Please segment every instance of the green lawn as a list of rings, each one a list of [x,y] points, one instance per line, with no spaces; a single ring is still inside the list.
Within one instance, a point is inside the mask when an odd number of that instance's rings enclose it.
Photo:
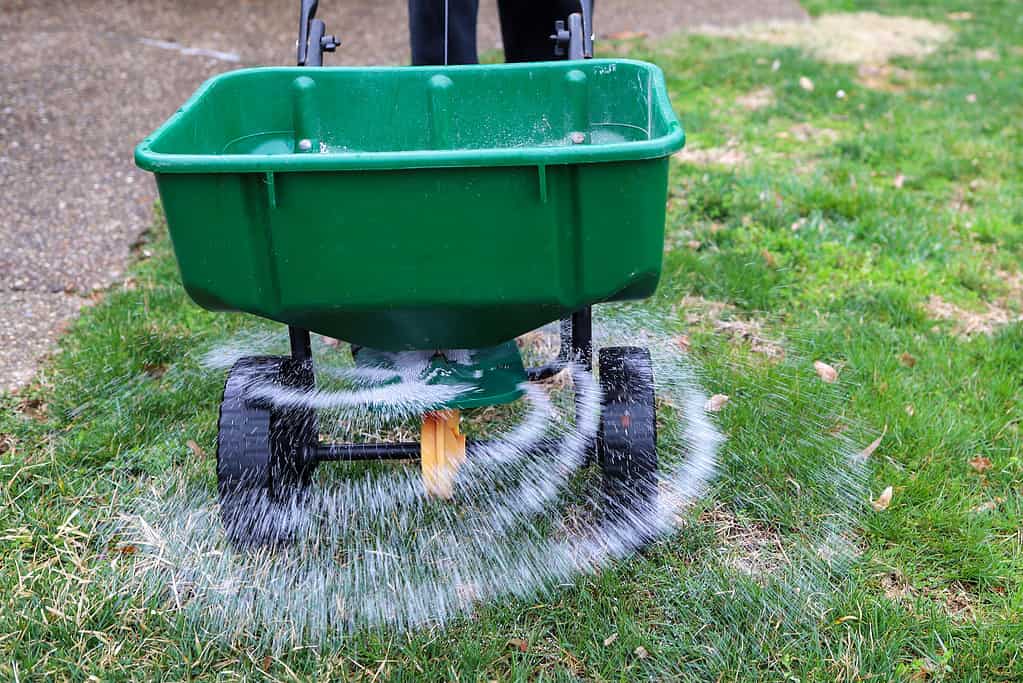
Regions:
[[[252,639],[211,640],[158,596],[122,589],[135,558],[110,525],[146,487],[175,469],[208,486],[214,466],[186,444],[213,454],[222,375],[199,370],[197,351],[255,324],[249,318],[202,312],[182,292],[160,218],[129,280],[85,310],[31,388],[0,398],[0,674],[4,680],[325,680],[656,679],[717,680],[1023,680],[1023,323],[1010,321],[1023,313],[1023,8],[1011,1],[980,3],[814,0],[805,4],[815,13],[871,9],[950,25],[955,38],[927,58],[894,58],[898,70],[865,87],[855,65],[826,64],[794,48],[702,36],[603,44],[602,49],[661,64],[693,149],[725,150],[714,163],[673,162],[664,270],[660,290],[645,306],[673,336],[685,334],[708,391],[732,397],[716,418],[728,438],[715,491],[686,515],[684,528],[643,555],[534,598],[489,604],[468,618],[406,634],[374,629],[332,647],[279,653],[260,649]],[[884,433],[863,471],[842,462],[844,444],[862,446]],[[853,548],[849,564],[823,560],[818,545]],[[813,371],[816,359],[839,369],[840,383],[824,384]],[[891,503],[881,511],[871,506],[890,485]],[[735,568],[735,554],[759,568],[751,573]]]

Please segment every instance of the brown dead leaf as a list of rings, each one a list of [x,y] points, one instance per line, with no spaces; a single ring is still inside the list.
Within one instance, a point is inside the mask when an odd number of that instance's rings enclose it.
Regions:
[[[885,511],[889,506],[893,496],[893,486],[887,486],[878,497],[877,499],[871,501],[871,506],[877,511]]]
[[[129,544],[124,544],[126,545],[117,546],[116,551],[126,555],[132,555],[136,554],[138,549],[135,545]]]
[[[268,655],[263,657],[261,661],[262,669],[266,671],[270,669],[272,665],[272,661],[273,661],[271,656]]]
[[[638,646],[634,651],[634,653],[637,657],[641,659],[645,659],[649,657],[648,651],[642,646]]]
[[[19,412],[33,420],[41,423],[47,419],[47,415],[48,405],[40,399],[36,398],[27,398],[20,403],[18,407]]]
[[[190,439],[186,441],[186,445],[193,453],[195,455],[201,459],[205,459],[208,457],[206,453],[202,447],[198,445],[196,441]]]
[[[826,430],[826,433],[833,436],[838,435],[848,430],[849,426],[839,420],[835,423]]]
[[[827,383],[833,383],[837,381],[838,377],[838,371],[832,366],[822,361],[814,361],[814,368],[821,380]]]
[[[524,639],[518,638],[512,638],[507,641],[507,645],[512,647],[523,653],[527,652],[528,648],[528,641]]]
[[[775,256],[770,252],[766,249],[763,249],[761,253],[766,265],[770,268],[775,268],[777,265],[777,261]]]
[[[151,379],[159,379],[167,372],[168,368],[165,364],[154,364],[148,363],[143,366],[143,370]]]
[[[917,361],[916,358],[907,352],[903,352],[905,353],[900,354],[899,359],[900,363],[906,367],[911,368],[915,366]]]
[[[971,512],[978,513],[983,513],[990,512],[996,509],[1004,502],[1004,498],[1000,497],[996,497],[992,500],[986,501],[978,505],[971,509]]]
[[[805,91],[810,92],[814,91],[815,87],[813,81],[809,78],[805,76],[800,76],[799,81],[799,86]]]
[[[971,20],[974,16],[972,12],[966,11],[957,11],[953,12],[950,12],[946,15],[949,20],[956,21],[967,21]]]
[[[683,353],[688,353],[691,347],[691,341],[688,335],[680,335],[675,338],[676,345]]]
[[[969,461],[970,466],[977,472],[984,472],[992,467],[992,463],[989,458],[982,456],[978,456]]]
[[[691,250],[698,251],[702,245],[701,241],[695,240],[691,240],[687,242],[687,247]]]
[[[719,412],[728,403],[730,399],[728,395],[720,394],[715,394],[708,399],[705,404],[704,409],[710,412]]]
[[[613,633],[605,638],[603,642],[604,647],[608,647],[614,643],[618,638],[618,633]]]
[[[860,452],[860,456],[865,459],[870,457],[876,450],[879,446],[887,431],[887,424],[880,435]]]

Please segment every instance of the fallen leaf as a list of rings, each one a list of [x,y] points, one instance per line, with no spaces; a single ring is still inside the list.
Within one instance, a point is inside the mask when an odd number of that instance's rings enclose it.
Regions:
[[[130,544],[125,544],[117,547],[117,551],[123,554],[128,555],[134,555],[137,551],[137,546]]]
[[[886,424],[881,434],[873,441],[861,451],[860,456],[865,459],[871,456],[879,446],[887,431],[887,426]]]
[[[903,186],[906,178],[904,174],[899,173],[894,177],[893,182],[893,186],[897,189],[901,189]]]
[[[900,363],[906,367],[911,368],[915,366],[917,361],[916,358],[907,352],[903,352],[899,357]]]
[[[154,379],[160,379],[167,371],[167,366],[163,364],[145,364],[143,367],[143,371],[150,377]]]
[[[982,456],[978,456],[969,461],[970,466],[977,472],[983,472],[991,468],[992,464],[991,460],[989,458]]]
[[[887,509],[891,502],[893,494],[893,487],[888,485],[876,499],[871,501],[871,506],[877,511],[883,511]]]
[[[190,439],[186,441],[187,447],[198,457],[202,459],[207,458],[207,454],[202,447],[198,445],[196,441]]]
[[[704,410],[711,412],[718,412],[729,402],[729,396],[722,394],[715,394],[707,400],[704,406]]]
[[[821,361],[814,361],[814,367],[821,380],[827,383],[833,383],[837,381],[838,377],[838,371],[832,366]]]
[[[18,407],[21,413],[33,420],[39,422],[46,421],[48,405],[40,399],[36,398],[27,398],[20,403]]]
[[[815,87],[813,81],[809,78],[805,76],[801,76],[799,79],[799,86],[804,90],[810,92],[814,91]]]
[[[525,639],[517,638],[512,638],[507,641],[508,645],[513,647],[524,653],[528,650],[528,643]]]
[[[699,250],[702,245],[701,241],[695,240],[691,240],[687,242],[687,247],[692,250],[695,251]]]
[[[607,647],[613,644],[618,638],[618,633],[613,633],[607,637],[603,641],[603,646]]]
[[[270,655],[264,656],[261,663],[264,670],[269,670],[272,665],[272,659]]]
[[[947,18],[953,21],[966,21],[971,20],[974,16],[972,12],[965,11],[947,12]]]
[[[848,621],[858,621],[858,617],[854,615],[845,615],[840,617],[833,622],[836,624],[840,624],[844,623]]]
[[[770,268],[775,268],[777,264],[775,256],[770,252],[766,249],[763,249],[761,253],[766,265]]]
[[[825,431],[830,435],[837,435],[847,431],[848,427],[849,426],[839,420]]]
[[[971,509],[971,512],[980,513],[989,512],[995,510],[1000,504],[1004,502],[1004,498],[997,497],[992,500],[980,504]]]
[[[634,653],[637,657],[641,659],[645,659],[649,657],[648,651],[642,646],[638,646],[634,651]]]
[[[646,32],[625,30],[625,31],[614,32],[606,35],[606,39],[613,40],[626,40],[640,38],[645,38],[649,35]]]
[[[690,349],[691,345],[691,341],[688,335],[679,335],[675,340],[677,347],[683,352],[688,353]]]

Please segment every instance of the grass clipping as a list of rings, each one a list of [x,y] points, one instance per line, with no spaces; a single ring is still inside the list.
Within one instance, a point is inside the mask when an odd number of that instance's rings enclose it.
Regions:
[[[917,18],[883,15],[873,12],[827,14],[806,22],[775,22],[727,28],[719,27],[707,27],[700,29],[700,33],[802,48],[823,61],[848,64],[883,63],[894,57],[921,57],[932,53],[954,36],[952,30],[944,25]]]

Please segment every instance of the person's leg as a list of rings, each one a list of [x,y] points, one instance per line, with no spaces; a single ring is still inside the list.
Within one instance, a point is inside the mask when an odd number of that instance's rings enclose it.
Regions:
[[[409,0],[409,17],[410,39],[413,65],[472,64],[478,63],[476,33],[478,9],[478,0],[447,0],[447,58],[445,62],[445,0]]]
[[[554,30],[555,20],[566,20],[568,15],[581,9],[579,0],[497,0],[506,62],[548,61],[558,59],[554,55],[554,45],[550,37]]]

